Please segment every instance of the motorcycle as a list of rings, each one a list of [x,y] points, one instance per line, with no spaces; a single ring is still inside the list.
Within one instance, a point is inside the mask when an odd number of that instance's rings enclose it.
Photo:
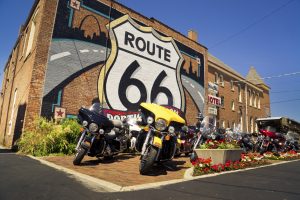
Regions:
[[[147,174],[155,162],[160,162],[165,161],[172,160],[175,154],[176,148],[177,138],[175,132],[180,131],[181,127],[185,125],[185,120],[178,115],[174,112],[166,108],[156,104],[146,103],[141,103],[140,106],[141,116],[142,120],[141,124],[146,126],[140,133],[137,138],[136,145],[136,149],[141,152],[139,171],[141,175]]]
[[[191,129],[188,127],[187,126],[183,126],[181,131],[178,133],[177,138],[177,143],[175,156],[178,157],[182,154],[186,154],[184,155],[187,156],[193,151],[193,147],[195,142],[197,138],[195,136],[195,130]]]
[[[263,139],[262,140],[259,148],[259,152],[261,155],[268,151],[278,154],[278,152],[283,151],[283,146],[285,142],[285,138],[283,134],[284,133],[276,132],[276,128],[275,128],[271,126],[267,126],[267,127],[260,129],[259,130],[262,135],[263,135]]]
[[[297,133],[293,133],[295,132],[288,131],[286,135],[285,136],[285,140],[286,138],[284,145],[284,152],[290,151],[291,150],[295,151],[299,151],[299,143],[298,145],[299,138],[299,134]]]
[[[240,133],[240,137],[238,138],[238,142],[237,142],[241,148],[242,148],[244,153],[246,153],[253,152],[254,150],[254,145],[251,138],[252,137],[251,134],[245,133]]]
[[[252,140],[252,135],[247,133],[242,133],[240,130],[240,126],[237,126],[237,127],[233,132],[232,129],[227,129],[226,134],[226,141],[229,142],[235,142],[242,148],[244,153],[253,152],[254,150],[254,144]]]
[[[197,135],[197,140],[195,141],[194,148],[195,149],[197,148],[209,140],[219,140],[224,139],[222,134],[215,131],[215,121],[214,119],[209,117],[210,116],[205,116],[201,122],[199,127],[200,127],[198,132]]]
[[[76,153],[73,162],[74,165],[79,165],[86,154],[89,156],[94,157],[94,156],[99,157],[110,158],[115,155],[126,150],[128,146],[129,140],[129,136],[123,127],[122,121],[118,120],[110,120],[105,116],[101,114],[102,106],[98,103],[94,103],[89,109],[82,107],[79,110],[78,118],[79,122],[82,126],[83,130],[81,132],[76,148]]]

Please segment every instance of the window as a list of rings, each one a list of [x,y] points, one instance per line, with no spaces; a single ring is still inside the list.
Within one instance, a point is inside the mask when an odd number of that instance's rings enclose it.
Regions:
[[[234,100],[232,100],[231,103],[231,108],[233,112],[235,109]]]
[[[255,118],[255,123],[254,121],[255,125],[255,132],[258,133],[258,127],[256,122],[257,118]]]
[[[258,101],[257,106],[259,110],[260,108],[260,99],[259,95],[257,95]]]
[[[238,88],[238,101],[241,102],[242,102],[242,93],[241,86],[239,83]]]
[[[28,55],[31,51],[33,45],[34,35],[35,37],[36,23],[36,18],[38,11],[38,9],[33,16],[32,18],[30,30],[28,39],[28,43],[27,45],[25,57],[29,56]]]
[[[223,120],[222,125],[223,128],[225,128],[225,120]]]
[[[253,106],[256,107],[256,95],[254,91],[253,94]]]
[[[230,127],[234,130],[236,127],[236,126],[235,122],[232,122],[232,127]]]
[[[26,42],[27,44],[28,36],[28,28],[25,32],[25,34],[23,38],[23,45],[22,52],[22,56],[25,56]]]
[[[243,116],[241,115],[239,120],[240,130],[241,131],[243,131]]]
[[[231,90],[234,91],[234,84],[232,79],[230,82],[231,86]]]
[[[224,107],[224,96],[219,97],[221,98],[221,107]]]
[[[251,117],[250,117],[250,133],[253,133],[253,124],[254,126],[253,122],[253,118]]]
[[[13,103],[12,107],[11,116],[9,123],[9,130],[8,135],[11,135],[13,123],[13,119],[14,115],[15,107],[17,95],[17,89],[15,89]]]
[[[219,78],[219,82],[222,87],[224,87],[224,82],[223,75],[220,75]]]
[[[216,71],[215,76],[215,83],[218,84],[219,83],[218,74]]]
[[[248,91],[249,101],[249,105],[252,106],[252,95],[251,90]]]

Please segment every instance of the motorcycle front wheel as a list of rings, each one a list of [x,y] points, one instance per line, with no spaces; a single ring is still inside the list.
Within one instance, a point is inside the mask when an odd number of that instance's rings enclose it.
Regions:
[[[155,161],[155,159],[157,155],[158,150],[154,147],[153,146],[149,146],[145,154],[145,155],[142,156],[140,164],[139,169],[141,175],[145,175],[150,169],[153,165]]]
[[[88,150],[88,149],[81,147],[80,147],[75,155],[75,157],[73,161],[74,166],[75,165],[79,165],[86,154]]]

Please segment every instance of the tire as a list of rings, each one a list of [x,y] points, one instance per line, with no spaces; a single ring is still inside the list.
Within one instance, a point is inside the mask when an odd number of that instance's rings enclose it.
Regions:
[[[152,146],[151,146],[149,147],[148,148],[146,153],[141,159],[141,160],[139,168],[140,174],[143,175],[147,174],[147,173],[150,169],[154,163],[155,161],[156,155],[157,157],[158,150]]]
[[[180,151],[177,147],[176,150],[174,157],[180,157],[181,155]]]
[[[267,148],[265,147],[261,147],[259,151],[260,155],[263,155],[267,150]]]
[[[73,161],[73,165],[80,165],[80,164],[82,160],[86,154],[88,150],[86,148],[80,147],[76,154],[75,153],[75,157]]]

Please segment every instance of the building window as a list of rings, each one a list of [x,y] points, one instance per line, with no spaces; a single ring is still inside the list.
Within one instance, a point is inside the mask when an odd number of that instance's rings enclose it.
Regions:
[[[249,101],[249,105],[252,106],[252,95],[251,90],[248,91]]]
[[[256,107],[256,95],[254,91],[253,94],[253,106]]]
[[[241,114],[239,121],[240,132],[241,131],[243,131],[243,116]]]
[[[254,118],[250,117],[250,133],[251,133],[255,132],[253,130],[254,123],[253,125],[253,119]]]
[[[233,92],[234,90],[234,84],[233,80],[230,81],[231,89]]]
[[[224,80],[223,75],[220,75],[219,78],[219,83],[223,88],[224,86]]]
[[[224,107],[224,96],[219,97],[221,98],[221,107]]]
[[[234,131],[236,127],[236,126],[235,122],[232,122],[232,127],[231,127]]]
[[[218,84],[219,82],[218,74],[219,73],[215,72],[215,83]]]
[[[33,42],[35,34],[37,17],[36,18],[38,11],[38,9],[33,16],[32,18],[30,30],[28,39],[28,43],[27,45],[25,57],[29,56],[28,55],[31,51],[33,44]]]
[[[238,101],[241,102],[242,102],[242,94],[241,87],[242,86],[238,85]]]
[[[233,112],[235,109],[234,100],[232,100],[231,103],[231,108]]]
[[[11,117],[9,123],[9,130],[8,135],[11,135],[13,123],[14,114],[15,110],[15,107],[17,95],[17,89],[15,89],[13,103],[11,113]]]
[[[25,32],[25,34],[23,38],[23,45],[22,52],[22,56],[25,56],[25,51],[28,38],[28,28]]]
[[[257,104],[259,110],[260,108],[260,98],[258,94],[257,97],[258,101]]]
[[[222,125],[223,128],[225,128],[225,120],[223,120]]]
[[[258,133],[258,127],[256,122],[257,118],[256,117],[254,122],[255,124],[255,132]]]

